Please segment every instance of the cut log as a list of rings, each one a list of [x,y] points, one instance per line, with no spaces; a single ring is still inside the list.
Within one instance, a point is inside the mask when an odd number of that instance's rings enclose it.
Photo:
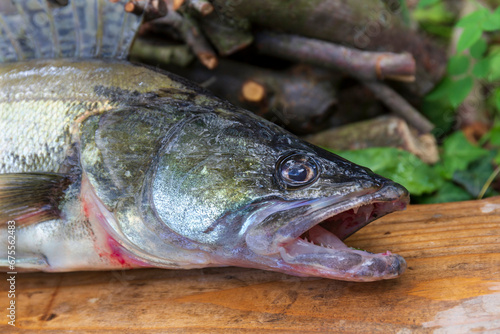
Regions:
[[[244,82],[241,90],[242,96],[246,101],[253,102],[260,102],[264,99],[266,95],[266,91],[264,86],[252,80],[247,80],[249,81]]]
[[[383,116],[375,119],[354,123],[325,131],[303,138],[312,143],[319,146],[326,147],[339,151],[344,150],[362,149],[373,147],[394,147],[403,149],[417,156],[423,161],[431,164],[436,163],[439,159],[439,155],[436,141],[432,134],[426,134],[420,135],[415,131],[410,129],[408,125],[403,119],[392,116]]]

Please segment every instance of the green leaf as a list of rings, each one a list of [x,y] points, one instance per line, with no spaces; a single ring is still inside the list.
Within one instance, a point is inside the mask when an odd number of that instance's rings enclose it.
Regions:
[[[443,146],[442,163],[440,169],[443,176],[448,179],[451,179],[453,175],[456,171],[465,170],[471,162],[481,157],[488,155],[489,151],[473,144],[468,141],[462,131],[457,131],[444,140]]]
[[[500,44],[498,45],[495,44],[490,46],[490,50],[489,55],[492,56],[500,55]]]
[[[431,35],[433,35],[445,38],[445,39],[449,39],[451,37],[452,33],[452,27],[435,24],[431,24],[421,23],[420,26],[424,31]]]
[[[433,5],[437,3],[439,3],[440,0],[420,0],[417,8],[422,8],[427,7]]]
[[[494,171],[492,161],[497,153],[491,150],[487,156],[474,161],[468,166],[467,170],[461,171],[456,171],[453,176],[453,181],[460,185],[468,191],[473,197],[477,198],[485,184]],[[486,194],[487,197],[492,196],[493,192],[490,188]]]
[[[490,13],[487,9],[483,8],[481,8],[477,10],[466,16],[462,18],[457,22],[456,27],[466,28],[471,27],[478,27],[486,18]]]
[[[473,84],[473,79],[470,77],[465,77],[465,78],[454,81],[453,85],[453,89],[450,92],[449,99],[452,106],[457,107],[463,102],[470,92],[472,88]]]
[[[499,7],[492,13],[488,13],[488,14],[483,22],[482,20],[482,27],[484,31],[493,31],[500,30],[500,7]]]
[[[495,81],[500,79],[500,54],[494,54],[489,57],[490,61],[490,75],[488,76],[488,80],[491,81]]]
[[[434,89],[434,90],[429,93],[426,97],[426,99],[431,100],[438,100],[448,96],[452,90],[453,88],[453,82],[449,77],[445,77]]]
[[[439,137],[451,129],[455,121],[455,110],[450,104],[447,99],[435,100],[424,99],[420,109],[423,114],[436,126],[432,133]]]
[[[494,93],[495,105],[498,111],[500,111],[500,88],[496,88],[495,92]]]
[[[448,74],[452,76],[458,75],[466,73],[470,65],[470,61],[468,57],[464,55],[457,54],[457,55],[452,56],[449,60],[447,68]]]
[[[499,145],[500,147],[500,124],[496,123],[493,127],[489,132],[489,140],[490,144],[498,147]]]
[[[424,163],[417,157],[406,151],[388,147],[386,148],[371,148],[359,150],[336,152],[343,157],[358,164],[366,166],[371,169],[376,173],[393,180],[403,185],[409,190],[411,194],[418,195],[435,191],[442,185],[443,179],[429,166]]]
[[[443,185],[436,193],[431,196],[427,196],[424,198],[418,200],[419,203],[424,204],[441,203],[450,202],[463,201],[472,199],[472,197],[467,191],[460,187],[454,184],[454,183],[450,181],[443,184]]]
[[[430,29],[440,29],[437,27],[441,26],[443,28],[450,28],[454,20],[454,16],[448,9],[444,2],[439,2],[435,5],[424,8],[418,8],[412,11],[412,16],[415,21],[419,22],[421,26],[427,30],[430,24],[433,28]]]
[[[429,94],[425,97],[429,101],[434,101],[438,100],[445,99],[450,102],[452,106],[456,108],[461,104],[470,92],[473,85],[473,81],[472,77],[468,76],[458,80],[453,80],[446,76],[439,85]]]
[[[480,59],[484,54],[486,51],[488,46],[485,40],[481,38],[475,43],[475,44],[471,46],[470,51],[471,56],[476,59]]]
[[[459,53],[464,51],[473,45],[481,38],[482,34],[482,30],[477,26],[475,26],[465,27],[458,41],[457,46],[457,52]]]
[[[472,72],[475,77],[483,79],[484,78],[488,77],[488,76],[490,72],[490,60],[489,58],[485,58],[480,60],[474,65],[473,70]]]
[[[497,154],[493,160],[494,161],[496,165],[500,165],[500,152],[497,152]]]

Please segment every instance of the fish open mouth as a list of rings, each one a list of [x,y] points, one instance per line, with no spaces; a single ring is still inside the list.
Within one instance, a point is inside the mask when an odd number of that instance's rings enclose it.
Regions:
[[[350,280],[368,281],[392,278],[396,277],[403,273],[406,268],[406,262],[400,255],[393,254],[388,251],[378,254],[351,248],[344,244],[343,240],[372,221],[389,213],[406,207],[409,198],[405,189],[398,185],[393,184],[386,186],[374,193],[364,195],[338,203],[329,204],[329,199],[325,199],[323,203],[316,203],[312,205],[314,211],[302,219],[309,219],[309,224],[313,226],[302,233],[298,237],[278,248],[283,260],[303,273],[331,278]],[[315,210],[315,206],[320,208]]]
[[[341,199],[333,197],[328,197],[301,203],[293,208],[297,212],[302,209],[291,221],[273,233],[273,240],[268,240],[271,246],[266,249],[269,254],[277,252],[281,258],[284,271],[295,275],[316,276],[353,281],[371,281],[394,278],[403,273],[406,268],[406,261],[400,256],[387,251],[383,253],[375,254],[365,251],[348,247],[343,240],[372,221],[391,212],[404,209],[410,200],[406,188],[391,182],[375,191],[355,193]]]

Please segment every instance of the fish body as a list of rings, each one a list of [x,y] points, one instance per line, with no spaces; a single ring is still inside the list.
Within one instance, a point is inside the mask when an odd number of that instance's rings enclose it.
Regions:
[[[19,266],[38,270],[55,271],[103,269],[142,267],[187,268],[227,265],[236,265],[274,270],[301,275],[313,275],[344,279],[367,280],[395,277],[404,270],[404,259],[392,254],[372,254],[347,248],[340,241],[371,220],[388,212],[403,208],[407,202],[407,193],[404,188],[365,169],[303,141],[277,126],[223,101],[175,76],[125,62],[109,61],[37,60],[1,65],[0,70],[2,148],[0,152],[4,189],[19,184],[50,183],[60,190],[60,198],[37,199],[45,203],[57,202],[52,208],[17,212],[17,217],[2,214],[3,218],[17,220]],[[35,196],[38,186],[26,191]]]
[[[398,277],[407,265],[402,257],[389,252],[376,254],[349,248],[341,241],[370,222],[392,211],[404,209],[410,198],[404,187],[300,139],[281,128],[249,112],[223,101],[184,79],[162,71],[114,59],[36,59],[0,64],[0,265],[9,268],[7,253],[9,241],[15,234],[16,268],[21,270],[63,271],[153,267],[182,269],[232,265],[272,270],[300,276],[313,276],[356,281],[369,281]]]

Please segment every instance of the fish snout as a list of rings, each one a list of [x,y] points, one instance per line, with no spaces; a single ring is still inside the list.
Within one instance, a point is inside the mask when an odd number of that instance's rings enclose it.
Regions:
[[[408,190],[403,186],[399,184],[389,180],[387,180],[377,192],[376,195],[376,199],[379,201],[386,201],[390,202],[399,201],[404,209],[410,200],[410,195]]]

